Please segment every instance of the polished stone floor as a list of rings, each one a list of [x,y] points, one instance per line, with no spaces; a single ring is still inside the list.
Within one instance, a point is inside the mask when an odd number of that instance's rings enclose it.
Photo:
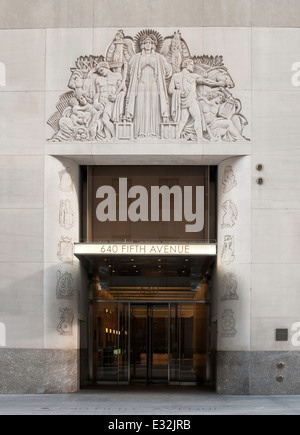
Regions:
[[[163,415],[167,416],[208,415],[300,415],[300,396],[228,396],[218,395],[213,391],[200,389],[196,387],[168,387],[156,386],[142,387],[138,386],[124,387],[109,387],[90,389],[71,394],[55,395],[0,395],[0,415],[138,415]]]

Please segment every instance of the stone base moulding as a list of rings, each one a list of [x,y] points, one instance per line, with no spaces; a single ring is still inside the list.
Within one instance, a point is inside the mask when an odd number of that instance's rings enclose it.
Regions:
[[[216,390],[218,394],[239,395],[246,395],[250,394],[249,375],[249,364],[250,352],[217,352],[217,367]]]
[[[34,349],[0,349],[0,394],[50,394],[71,393],[79,390],[78,378],[79,360],[79,354],[77,350]]]
[[[217,374],[216,389],[217,393],[227,395],[295,395],[299,394],[300,388],[299,371],[300,353],[296,351],[280,352],[273,351],[247,352],[229,352],[224,351],[217,354]]]

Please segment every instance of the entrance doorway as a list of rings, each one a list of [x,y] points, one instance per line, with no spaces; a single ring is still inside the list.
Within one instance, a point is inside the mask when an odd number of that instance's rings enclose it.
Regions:
[[[91,310],[92,326],[93,331],[90,346],[90,378],[95,383],[138,383],[147,384],[154,383],[177,384],[187,383],[202,384],[208,381],[208,357],[207,338],[208,304],[204,302],[155,302],[141,301],[137,302],[125,301],[120,302],[98,301],[93,301]]]
[[[131,382],[153,383],[158,382],[167,383],[169,378],[168,376],[169,364],[169,308],[167,304],[131,304],[131,363],[130,368],[131,372],[130,376]]]

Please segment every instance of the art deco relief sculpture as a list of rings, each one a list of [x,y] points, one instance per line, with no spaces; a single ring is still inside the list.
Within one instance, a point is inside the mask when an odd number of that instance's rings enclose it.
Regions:
[[[221,298],[221,301],[239,300],[239,297],[237,293],[238,283],[236,276],[232,273],[229,273],[222,276],[222,284],[223,294]]]
[[[73,334],[73,328],[74,314],[73,310],[70,309],[66,307],[66,308],[60,310],[61,315],[59,324],[57,326],[57,332],[62,336],[72,336]]]
[[[223,314],[221,318],[222,333],[222,337],[233,338],[235,337],[237,333],[236,327],[235,312],[230,309],[226,309]]]
[[[169,106],[169,100],[167,88],[167,79],[170,79],[172,75],[172,67],[167,61],[165,57],[158,52],[162,46],[163,42],[162,37],[153,31],[145,31],[136,36],[136,53],[129,62],[129,83],[126,101],[126,118],[134,123],[134,133],[135,137],[159,137],[160,133],[160,126],[162,122],[168,122],[170,113]]]
[[[235,227],[234,226],[236,223],[238,216],[238,212],[237,208],[234,203],[230,200],[226,200],[221,206],[222,210],[224,214],[222,220],[221,228],[223,229]]]
[[[235,85],[228,71],[224,65],[222,56],[192,56],[186,42],[182,39],[180,31],[164,38],[156,30],[143,30],[134,37],[126,36],[121,29],[108,48],[105,56],[90,56],[80,57],[76,62],[76,68],[71,69],[71,75],[68,85],[70,91],[61,96],[57,105],[57,110],[47,122],[56,132],[50,140],[56,142],[95,142],[117,140],[164,140],[225,142],[248,141],[244,134],[244,129],[248,122],[242,114],[242,103],[230,93]]]
[[[71,273],[66,272],[62,274],[60,270],[57,273],[57,280],[56,295],[57,299],[72,299],[74,295],[74,281]]]

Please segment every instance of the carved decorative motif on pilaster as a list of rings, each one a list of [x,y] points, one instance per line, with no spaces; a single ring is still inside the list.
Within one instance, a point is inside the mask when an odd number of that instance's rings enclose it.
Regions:
[[[232,309],[225,309],[223,313],[221,320],[222,332],[222,337],[232,338],[236,336],[237,332],[236,328],[235,330],[236,325],[235,314]]]
[[[73,328],[74,314],[73,310],[70,309],[66,307],[66,308],[60,310],[61,315],[59,324],[57,326],[57,332],[62,336],[72,336],[73,334]]]
[[[57,299],[73,299],[74,295],[74,280],[71,273],[66,272],[62,274],[60,270],[57,273],[57,284],[56,291]]]

